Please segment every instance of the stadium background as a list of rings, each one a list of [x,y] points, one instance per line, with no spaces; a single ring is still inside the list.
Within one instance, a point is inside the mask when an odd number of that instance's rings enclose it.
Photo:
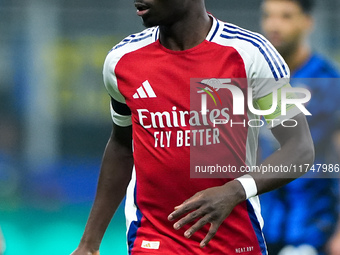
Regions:
[[[136,15],[132,0],[0,0],[0,225],[4,233],[7,247],[4,255],[20,255],[25,254],[46,255],[69,254],[77,245],[82,233],[94,196],[101,156],[111,129],[111,124],[108,109],[109,100],[102,82],[102,65],[108,50],[125,36],[143,29],[140,20]],[[315,13],[318,20],[315,31],[311,39],[312,44],[335,61],[340,61],[340,8],[340,0],[320,0]],[[259,0],[206,0],[208,8],[216,17],[259,32]],[[109,227],[102,244],[101,254],[125,254],[125,224],[122,207],[120,207]]]

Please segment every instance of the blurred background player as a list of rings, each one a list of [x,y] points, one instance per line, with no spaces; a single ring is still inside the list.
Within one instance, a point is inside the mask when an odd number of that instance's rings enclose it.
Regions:
[[[297,78],[323,78],[321,79],[303,79],[303,86],[307,87],[312,93],[312,98],[307,107],[312,114],[308,119],[315,146],[316,154],[315,163],[326,163],[329,151],[335,146],[333,137],[337,136],[340,132],[336,130],[336,118],[339,108],[340,87],[334,83],[335,79],[340,77],[339,71],[325,58],[312,50],[307,41],[309,35],[313,27],[312,10],[314,6],[314,0],[262,0],[262,20],[261,24],[264,34],[284,58],[291,70],[292,86],[297,85]],[[273,255],[278,254],[326,254],[327,243],[335,231],[338,214],[338,179],[310,179],[304,178],[295,181],[282,188],[261,196],[262,211],[265,222],[264,231],[268,246],[269,254]],[[269,156],[278,146],[270,133],[263,127],[259,146],[261,161]],[[331,255],[339,255],[335,252],[340,250],[340,235],[335,233],[328,247]],[[339,161],[339,153],[335,158]]]

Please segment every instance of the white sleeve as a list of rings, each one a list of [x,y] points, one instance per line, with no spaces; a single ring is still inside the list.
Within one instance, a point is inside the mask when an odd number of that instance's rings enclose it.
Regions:
[[[110,111],[112,119],[115,124],[119,126],[126,127],[132,125],[131,115],[123,115],[118,113],[113,109],[112,104],[111,102],[110,105]]]
[[[290,76],[290,71],[288,66],[284,60],[271,43],[261,35],[258,34],[259,41],[259,45],[258,49],[252,51],[252,64],[248,73],[250,76],[250,81],[253,92],[254,99],[257,99],[263,97],[284,86],[285,85],[289,84]]]
[[[112,98],[120,103],[125,104],[126,104],[124,96],[121,93],[118,88],[117,81],[117,79],[114,71],[118,61],[118,58],[115,56],[114,51],[111,51],[106,58],[105,63],[104,61],[103,75],[104,83],[107,90],[109,94]],[[110,110],[112,119],[114,123],[120,126],[127,127],[125,126],[129,126],[132,124],[131,115],[132,114],[128,115],[118,113],[115,109],[114,110],[111,102],[110,105]]]
[[[290,87],[290,71],[288,66],[284,60],[270,42],[261,35],[258,36],[261,38],[261,46],[252,55],[252,64],[249,71],[251,75],[249,82],[253,92],[253,100],[258,102],[263,101],[265,106],[264,109],[269,109],[271,105],[272,100],[268,100],[273,92],[277,90],[278,98],[278,105],[274,113],[265,117],[276,121],[271,122],[273,123],[270,128],[277,126],[285,119],[289,119],[297,115],[302,112],[295,106],[291,105],[287,105],[287,114],[283,116],[281,113],[281,88],[286,87]]]

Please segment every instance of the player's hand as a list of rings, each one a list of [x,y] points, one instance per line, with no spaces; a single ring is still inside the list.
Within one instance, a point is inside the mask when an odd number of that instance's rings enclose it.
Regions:
[[[184,202],[180,205],[175,207],[175,211],[168,216],[168,220],[172,221],[178,219],[180,219],[174,224],[174,228],[177,230],[196,219],[200,218],[196,223],[187,230],[184,234],[185,238],[190,238],[193,234],[207,224],[211,224],[207,234],[200,244],[202,248],[206,246],[216,233],[219,227],[237,204],[245,200],[246,197],[244,189],[238,181],[231,181],[222,186],[210,188],[199,192],[189,199]]]
[[[88,250],[87,249],[82,247],[78,247],[73,253],[70,254],[73,255],[100,255],[99,251],[92,252]]]

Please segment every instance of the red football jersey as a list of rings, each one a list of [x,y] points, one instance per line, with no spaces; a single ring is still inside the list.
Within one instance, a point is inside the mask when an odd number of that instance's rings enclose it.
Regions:
[[[128,37],[114,47],[108,55],[104,65],[104,82],[109,93],[114,100],[127,105],[132,115],[124,114],[111,107],[112,118],[117,125],[124,126],[132,125],[133,131],[134,166],[132,179],[128,187],[126,201],[127,236],[129,254],[216,254],[267,254],[266,247],[262,232],[263,223],[261,218],[258,197],[254,197],[236,206],[220,227],[212,241],[203,249],[198,246],[208,231],[208,225],[197,232],[188,240],[183,235],[188,226],[178,231],[173,229],[173,223],[166,219],[175,207],[201,190],[225,184],[229,179],[224,176],[206,176],[202,166],[208,162],[212,165],[227,165],[237,167],[255,165],[257,144],[258,129],[241,124],[258,117],[249,112],[246,101],[244,114],[233,114],[233,106],[232,93],[223,93],[218,103],[222,103],[221,109],[213,109],[216,104],[208,97],[207,112],[203,117],[201,108],[194,105],[192,97],[196,94],[200,96],[206,85],[219,94],[223,90],[214,89],[214,83],[222,84],[229,79],[239,79],[237,86],[246,99],[250,87],[254,100],[270,94],[274,87],[279,88],[286,84],[289,77],[288,67],[270,43],[260,35],[213,18],[213,25],[205,41],[194,48],[182,51],[172,51],[162,46],[159,40],[159,27],[154,27]],[[237,124],[231,125],[215,125],[214,121],[222,118]],[[201,175],[193,176],[198,167]]]

